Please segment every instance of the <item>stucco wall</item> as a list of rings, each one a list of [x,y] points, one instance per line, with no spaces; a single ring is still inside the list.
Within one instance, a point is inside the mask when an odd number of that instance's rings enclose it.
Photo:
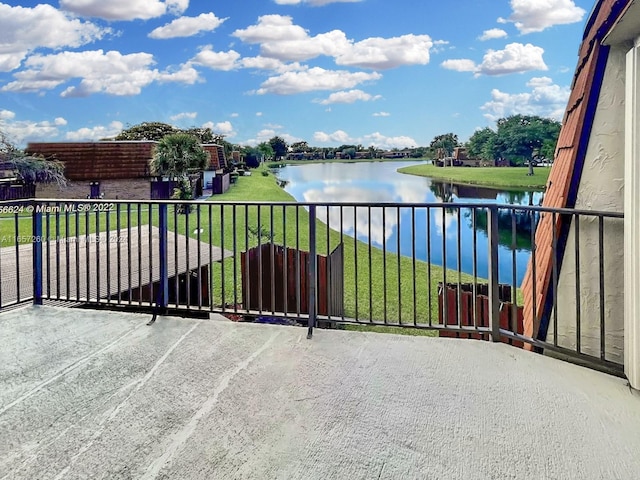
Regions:
[[[625,50],[612,47],[609,57],[585,159],[585,163],[575,207],[579,209],[622,212],[624,207],[624,177]],[[598,356],[600,352],[600,293],[599,226],[597,217],[582,217],[579,223],[579,263],[576,262],[575,247],[576,231],[575,222],[571,227],[558,284],[558,296],[557,313],[559,345],[576,349],[576,319],[577,315],[576,272],[580,275],[580,339],[582,352]],[[604,222],[605,344],[606,358],[621,363],[623,359],[624,329],[624,259],[621,253],[624,248],[624,227],[622,219],[611,219]],[[554,330],[552,313],[547,339],[553,341]]]

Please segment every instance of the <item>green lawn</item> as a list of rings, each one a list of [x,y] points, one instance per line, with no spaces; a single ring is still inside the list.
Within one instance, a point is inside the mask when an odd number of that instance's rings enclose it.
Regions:
[[[345,249],[344,262],[344,296],[345,316],[382,322],[397,323],[400,319],[404,323],[426,323],[430,319],[437,324],[437,286],[444,276],[442,268],[409,258],[388,253],[384,256],[381,250],[369,247],[368,243],[358,241],[333,229],[337,222],[332,215],[332,229],[317,219],[317,250],[320,255],[334,249],[342,240]],[[245,232],[247,225],[255,229],[258,224],[258,210],[261,226],[270,228],[273,221],[274,243],[294,247],[297,241],[301,249],[308,249],[309,216],[306,210],[290,205],[235,207],[236,226],[233,226],[234,206],[218,204],[213,210],[211,227],[214,243],[232,249],[234,232],[241,234],[236,239],[237,253],[246,248]],[[210,198],[212,202],[237,201],[294,202],[293,198],[277,185],[275,177],[270,174],[266,177],[255,170],[252,176],[239,178],[237,183],[227,193]],[[214,292],[216,298],[222,298],[221,286],[224,280],[226,302],[233,303],[233,291],[240,298],[240,284],[234,289],[233,271],[237,272],[237,282],[241,276],[239,259],[230,258],[224,261],[224,276],[220,264],[215,264]],[[447,281],[472,282],[471,276],[448,270]],[[257,238],[248,237],[250,246],[257,245]],[[296,238],[297,230],[301,234]],[[296,231],[296,220],[299,227]]]
[[[252,176],[240,177],[227,193],[213,197],[210,202],[200,202],[197,209],[186,215],[175,212],[172,204],[169,208],[169,229],[235,252],[234,256],[212,266],[213,300],[215,305],[241,303],[242,294],[240,252],[258,244],[257,237],[246,233],[249,228],[256,230],[259,225],[264,229],[273,229],[273,243],[308,250],[309,214],[302,206],[296,206],[295,200],[278,185],[275,177],[264,166],[262,170],[254,170]],[[319,220],[316,221],[318,254],[327,254],[342,242],[344,246],[344,313],[346,317],[392,324],[437,322],[437,283],[443,280],[443,268],[424,262],[388,253],[338,232],[338,217],[332,214],[330,228]],[[134,204],[128,212],[124,204],[119,212],[89,214],[87,223],[85,214],[79,214],[79,224],[76,230],[74,214],[70,216],[68,229],[63,215],[51,214],[43,223],[44,230],[51,237],[82,235],[86,232],[113,230],[120,227],[150,224],[158,225],[157,206],[151,216],[144,204],[139,212]],[[0,232],[3,236],[2,246],[12,245],[15,234],[27,238],[31,235],[32,219],[24,214],[16,222],[12,219],[0,221]],[[471,276],[447,270],[447,282],[472,282]],[[265,202],[258,205],[233,205],[219,202]],[[355,214],[345,207],[343,215]],[[318,215],[324,209],[318,206]]]
[[[546,185],[551,167],[535,167],[533,176],[528,175],[529,167],[440,167],[425,164],[399,168],[398,172],[406,174],[421,176],[458,183],[513,189],[537,189],[542,190]]]

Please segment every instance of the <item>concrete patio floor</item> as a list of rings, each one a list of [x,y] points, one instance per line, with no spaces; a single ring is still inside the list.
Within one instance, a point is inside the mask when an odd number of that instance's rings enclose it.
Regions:
[[[47,307],[27,307],[0,315],[0,479],[10,479],[460,479],[640,479],[640,396],[630,391],[624,380],[504,345],[474,341],[321,330],[309,341],[303,328],[162,317],[150,327],[148,315]]]

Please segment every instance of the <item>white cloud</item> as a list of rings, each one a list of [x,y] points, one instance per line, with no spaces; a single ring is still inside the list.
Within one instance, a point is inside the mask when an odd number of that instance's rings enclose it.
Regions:
[[[522,0],[511,0],[512,13],[507,21],[513,22],[518,29],[522,34],[526,34],[534,32],[539,32],[555,25],[575,23],[581,21],[587,11],[575,5],[574,0],[546,0],[542,1]]]
[[[234,112],[230,114],[231,119],[232,118],[236,118],[240,116],[239,113],[235,112]]]
[[[286,61],[305,61],[322,55],[334,58],[337,65],[354,66],[375,69],[387,69],[407,65],[426,65],[429,61],[429,51],[434,43],[428,35],[406,35],[390,38],[371,38],[358,42],[347,39],[345,33],[339,30],[334,30],[311,37],[306,30],[298,25],[294,25],[291,16],[265,15],[258,18],[258,24],[237,30],[232,34],[247,43],[260,45],[261,56]]]
[[[376,72],[371,73],[359,72],[337,71],[326,70],[319,67],[315,67],[303,72],[287,72],[278,76],[267,79],[256,92],[260,95],[269,93],[283,95],[288,95],[319,90],[337,90],[354,87],[359,84],[380,79],[383,76]]]
[[[434,45],[429,35],[416,35],[410,34],[392,38],[370,38],[353,44],[347,49],[336,56],[336,64],[341,65],[377,69],[387,69],[394,68],[404,65],[426,65],[430,59],[429,49]]]
[[[212,122],[208,122],[202,125],[203,128],[210,128],[214,133],[221,134],[227,137],[233,137],[236,133],[230,121],[224,121],[216,123]]]
[[[390,115],[390,113],[382,111],[381,112],[377,112],[372,115],[375,117],[389,117]]]
[[[544,71],[549,70],[543,59],[544,49],[530,44],[511,43],[505,46],[504,50],[488,50],[483,59],[482,64],[476,65],[471,59],[453,59],[444,61],[440,66],[452,70],[468,72],[473,72],[477,75],[503,75],[515,73],[521,73],[534,70],[540,70]]]
[[[263,112],[256,112],[256,114],[254,114],[258,117],[262,117],[263,116]]]
[[[289,71],[298,71],[307,69],[307,66],[302,66],[299,62],[286,63],[278,59],[259,56],[254,57],[246,57],[241,59],[239,63],[243,68],[274,71],[279,73],[283,73]]]
[[[25,62],[26,69],[14,74],[15,80],[3,86],[1,91],[22,92],[32,92],[55,88],[77,78],[81,79],[79,85],[67,87],[61,95],[65,97],[79,97],[99,93],[121,96],[139,94],[142,88],[155,81],[162,82],[175,82],[193,84],[198,80],[198,74],[190,65],[186,64],[176,71],[159,71],[150,67],[154,64],[153,55],[146,53],[137,53],[124,55],[116,51],[110,51],[105,53],[101,50],[77,52],[64,52],[53,55],[34,55]]]
[[[418,145],[415,139],[407,136],[387,136],[377,132],[365,135],[359,138],[353,138],[346,132],[342,130],[338,130],[332,133],[328,133],[320,131],[316,131],[313,136],[313,141],[326,145],[331,144],[335,145],[346,144],[361,144],[367,146],[372,146],[383,149],[404,148],[410,148]]]
[[[184,119],[195,119],[197,116],[197,112],[183,112],[178,114],[170,116],[171,121],[178,121]]]
[[[338,130],[332,133],[327,133],[319,131],[315,132],[313,136],[314,141],[324,144],[334,143],[335,144],[345,144],[353,142],[348,134],[342,130]]]
[[[229,71],[238,68],[239,64],[237,62],[241,55],[237,52],[233,50],[226,52],[217,52],[213,51],[213,47],[211,45],[203,46],[198,54],[189,61],[191,63],[207,67],[216,70]]]
[[[565,111],[570,92],[569,86],[562,87],[554,84],[551,78],[545,77],[537,77],[530,80],[527,85],[532,91],[523,93],[511,94],[503,92],[494,88],[491,93],[492,100],[484,104],[481,109],[486,112],[484,116],[492,122],[513,114],[534,115],[561,120]]]
[[[491,28],[493,29],[485,30],[483,33],[479,38],[479,40],[484,41],[495,39],[505,38],[508,36],[506,31],[502,29],[496,28]]]
[[[0,32],[2,32],[0,43],[0,71],[10,71],[19,67],[21,63],[28,54],[37,48],[45,48],[56,49],[64,47],[78,47],[99,39],[112,31],[108,28],[101,28],[94,24],[69,17],[62,12],[47,4],[40,4],[33,8],[15,7],[0,3]]]
[[[65,136],[65,140],[76,141],[90,141],[99,140],[105,138],[111,138],[117,135],[122,131],[124,126],[122,122],[114,121],[107,126],[97,126],[90,128],[84,127],[74,131],[67,132]]]
[[[372,95],[357,89],[332,93],[327,99],[321,100],[317,100],[314,102],[324,105],[339,103],[350,104],[354,103],[357,101],[374,101],[383,97],[380,95]]]
[[[469,59],[450,59],[445,61],[441,63],[441,66],[447,69],[462,72],[477,72],[477,67],[475,62]]]
[[[10,120],[14,118],[15,118],[15,112],[9,111],[10,110],[6,110],[2,109],[4,110],[0,110],[0,121],[5,120]]]
[[[213,13],[203,13],[196,17],[180,17],[165,25],[157,28],[150,32],[148,36],[155,39],[165,39],[181,37],[188,37],[193,36],[201,32],[213,31],[224,22],[228,18],[220,19]]]
[[[61,117],[57,117],[52,120],[37,121],[27,120],[15,120],[16,116],[14,112],[7,110],[0,110],[0,130],[3,134],[7,135],[11,142],[18,146],[22,146],[31,141],[40,141],[56,139],[60,134],[60,128],[67,124],[67,120]]]
[[[419,144],[412,137],[404,136],[386,136],[378,132],[376,132],[371,134],[365,135],[359,143],[366,145],[372,145],[378,148],[384,149],[403,148],[410,148],[415,147]]]
[[[184,12],[189,4],[189,0],[88,0],[60,0],[60,8],[81,16],[102,18],[108,20],[128,20],[141,19],[145,20],[161,16],[168,13],[178,15]]]

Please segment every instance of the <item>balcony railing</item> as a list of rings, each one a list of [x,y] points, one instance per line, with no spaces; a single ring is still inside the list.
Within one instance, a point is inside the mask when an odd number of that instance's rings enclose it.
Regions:
[[[239,320],[303,324],[311,335],[317,326],[357,328],[417,329],[433,335],[479,338],[529,346],[541,352],[560,354],[618,374],[622,372],[622,336],[618,313],[623,307],[610,278],[621,256],[619,245],[624,217],[617,213],[471,203],[441,204],[284,203],[228,202],[30,200],[0,203],[1,254],[0,259],[0,309],[27,302],[102,307],[148,309],[160,314],[168,310],[205,316],[214,311]],[[536,279],[536,225],[545,214],[553,218],[552,271],[545,311],[525,310],[520,284],[528,267]],[[521,322],[527,314],[539,321],[542,330],[526,335]]]

